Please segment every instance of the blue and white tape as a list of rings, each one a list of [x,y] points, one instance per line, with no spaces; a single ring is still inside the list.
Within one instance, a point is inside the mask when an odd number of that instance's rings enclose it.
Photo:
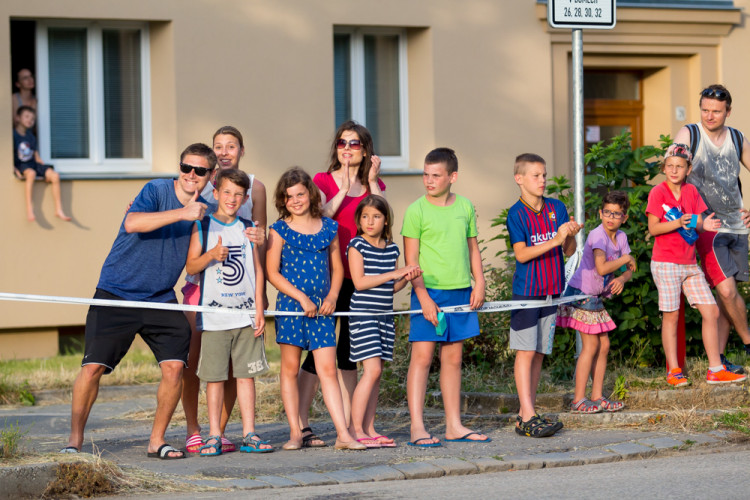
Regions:
[[[140,308],[179,311],[204,312],[226,314],[243,314],[254,313],[255,309],[238,309],[181,304],[137,301],[85,298],[13,293],[0,293],[0,300],[57,304],[66,304],[109,307]],[[577,301],[589,297],[586,294],[555,298],[549,296],[544,300],[499,301],[487,302],[478,309],[471,309],[469,305],[450,306],[441,308],[444,313],[497,312],[553,306]],[[423,312],[419,309],[412,310],[384,312],[380,311],[367,312],[363,311],[335,312],[332,316],[375,316],[417,314]],[[303,316],[302,312],[266,310],[263,315],[272,317],[281,316]]]

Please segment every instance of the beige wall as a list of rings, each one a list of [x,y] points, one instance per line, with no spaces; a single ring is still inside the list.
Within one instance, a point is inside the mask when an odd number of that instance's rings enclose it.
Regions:
[[[495,234],[490,221],[517,199],[517,189],[510,175],[513,158],[521,152],[536,152],[549,159],[551,175],[570,172],[568,84],[570,33],[547,29],[542,8],[533,1],[456,0],[380,0],[226,0],[222,2],[190,0],[68,1],[50,0],[4,0],[0,10],[0,79],[11,82],[9,20],[50,18],[150,20],[152,129],[154,171],[176,171],[178,151],[191,142],[210,141],[213,130],[224,124],[236,125],[246,137],[246,154],[241,168],[255,174],[271,191],[282,170],[298,164],[312,173],[324,169],[333,127],[332,29],[335,24],[408,27],[410,167],[416,175],[383,176],[398,223],[407,205],[423,193],[419,174],[424,153],[438,145],[455,147],[461,165],[455,191],[468,196],[478,207],[480,238],[488,240]],[[653,24],[651,13],[621,8],[614,33],[585,33],[586,64],[650,68],[645,86],[645,140],[652,143],[660,133],[676,133],[674,106],[685,105],[691,120],[697,119],[694,97],[704,84],[723,79],[738,94],[732,124],[750,130],[750,113],[741,95],[750,72],[743,64],[749,35],[737,13],[703,16],[705,24]],[[49,188],[35,185],[38,221],[30,224],[23,219],[23,184],[10,178],[10,168],[0,193],[8,209],[0,253],[1,291],[83,297],[91,296],[126,206],[144,184],[144,180],[79,180],[63,182],[64,207],[75,217],[72,224],[54,219]],[[83,324],[85,307],[0,302],[0,332]],[[10,161],[13,142],[10,134],[0,134],[0,154]],[[0,101],[0,116],[11,114],[10,95]],[[485,255],[489,259],[500,247],[492,242]],[[276,216],[269,199],[269,221]],[[734,3],[745,8],[750,0],[741,0]],[[657,33],[667,29],[669,39]]]

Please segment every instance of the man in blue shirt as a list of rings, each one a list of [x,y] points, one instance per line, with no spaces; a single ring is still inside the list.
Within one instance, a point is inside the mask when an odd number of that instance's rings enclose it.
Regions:
[[[111,250],[104,263],[94,298],[165,303],[177,303],[174,288],[185,265],[193,222],[204,217],[206,205],[200,195],[217,161],[213,150],[205,144],[193,144],[183,151],[180,158],[180,173],[177,179],[157,179],[146,184],[127,212]],[[97,395],[101,376],[111,372],[127,352],[137,332],[149,346],[163,372],[157,395],[157,407],[148,448],[148,456],[163,459],[185,458],[185,453],[165,443],[165,432],[180,397],[183,369],[186,364],[190,339],[190,328],[183,312],[153,309],[91,306],[86,319],[85,350],[81,369],[73,388],[71,432],[68,444],[61,452],[76,453],[81,450],[86,422]]]

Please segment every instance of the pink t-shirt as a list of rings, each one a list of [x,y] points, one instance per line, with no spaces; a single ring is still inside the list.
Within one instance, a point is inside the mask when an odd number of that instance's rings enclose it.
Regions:
[[[339,245],[344,267],[345,277],[351,279],[346,251],[349,243],[356,235],[355,211],[358,205],[370,192],[366,192],[358,197],[345,196],[344,200],[332,218],[338,223],[338,233]],[[313,181],[329,201],[339,192],[340,188],[336,183],[331,173],[322,172],[315,175]],[[382,180],[378,179],[378,184],[383,193],[386,187]]]
[[[615,243],[610,238],[601,224],[589,233],[582,253],[581,264],[569,282],[569,286],[576,288],[589,295],[601,295],[604,291],[605,276],[601,276],[596,269],[594,251],[596,249],[602,250],[605,254],[606,261],[613,261],[630,254],[630,248],[628,244],[627,237],[623,231],[618,230],[615,235]]]
[[[697,190],[693,185],[686,183],[682,185],[679,201],[675,198],[665,181],[653,188],[649,194],[646,212],[659,218],[661,222],[666,222],[666,213],[662,205],[666,204],[669,208],[678,207],[683,214],[700,214],[705,211],[707,207]],[[687,243],[677,230],[656,236],[652,254],[652,261],[680,264],[696,264],[695,245]]]

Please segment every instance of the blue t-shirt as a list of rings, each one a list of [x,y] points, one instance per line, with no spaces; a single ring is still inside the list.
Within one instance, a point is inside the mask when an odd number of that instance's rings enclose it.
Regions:
[[[153,302],[166,302],[176,300],[174,289],[185,265],[194,221],[179,221],[146,233],[126,233],[123,220],[111,250],[104,263],[97,287],[127,300],[137,300]],[[146,184],[134,201],[128,212],[160,212],[183,208],[183,205],[176,196],[173,179],[155,179]],[[201,203],[206,201],[199,197]]]
[[[543,198],[543,207],[538,213],[520,199],[510,208],[507,218],[507,225],[512,245],[519,242],[524,242],[528,248],[543,243],[555,237],[558,227],[570,220],[565,206],[560,200],[549,198]],[[516,268],[513,281],[513,293],[517,295],[534,296],[542,296],[559,294],[563,291],[565,283],[563,248],[558,246],[553,249],[525,263],[516,260]]]
[[[37,147],[37,142],[36,138],[31,130],[27,130],[25,134],[21,136],[14,128],[13,132],[14,146],[14,165],[16,168],[27,167],[33,167],[36,165],[35,154]]]

